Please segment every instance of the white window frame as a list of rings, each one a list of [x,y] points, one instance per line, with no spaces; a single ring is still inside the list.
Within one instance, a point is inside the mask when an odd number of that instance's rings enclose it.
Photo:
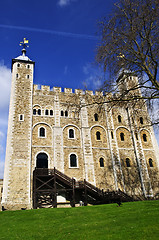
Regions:
[[[76,139],[75,130],[73,127],[70,127],[68,130],[68,139]],[[69,137],[69,130],[71,130],[71,128],[74,132],[74,137],[72,138]]]
[[[19,121],[22,122],[24,121],[24,114],[19,114]],[[20,119],[21,117],[22,115],[22,120]]]
[[[46,138],[46,132],[47,134],[46,129],[44,126],[40,126],[38,129],[38,138]],[[40,136],[40,128],[44,128],[45,130],[45,136]]]
[[[69,154],[69,168],[74,169],[78,169],[79,168],[78,161],[78,157],[77,153],[72,152],[72,153]],[[77,166],[75,167],[71,167],[70,164],[70,157],[72,154],[76,155]]]

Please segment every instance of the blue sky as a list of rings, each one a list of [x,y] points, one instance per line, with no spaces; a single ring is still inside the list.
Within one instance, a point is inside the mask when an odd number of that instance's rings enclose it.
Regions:
[[[3,171],[5,155],[5,150],[9,101],[11,77],[11,59],[21,55],[21,48],[19,44],[25,36],[29,41],[29,47],[27,50],[27,54],[31,60],[35,61],[34,83],[36,84],[65,87],[72,88],[84,88],[84,86],[93,91],[99,87],[101,82],[97,78],[101,73],[99,69],[93,65],[95,57],[96,48],[99,43],[99,38],[97,23],[104,17],[109,17],[113,4],[117,0],[47,0],[43,1],[31,0],[26,1],[14,0],[1,0],[0,7],[0,178],[3,178]]]
[[[96,78],[100,73],[99,69],[93,65],[95,56],[96,47],[99,42],[99,37],[97,23],[104,17],[110,14],[115,0],[47,0],[43,1],[31,0],[26,1],[14,0],[1,0],[0,7],[0,178],[3,178],[3,172],[5,156],[7,129],[8,113],[10,92],[11,76],[11,59],[21,55],[21,48],[19,44],[25,36],[29,41],[29,48],[27,48],[27,56],[35,62],[34,83],[36,84],[65,87],[72,88],[84,88],[86,85],[89,90],[94,90],[99,87],[101,82]]]

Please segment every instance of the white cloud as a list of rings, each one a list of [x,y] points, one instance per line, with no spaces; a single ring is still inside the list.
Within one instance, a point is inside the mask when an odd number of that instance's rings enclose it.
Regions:
[[[11,79],[11,70],[1,63],[0,64],[0,110],[4,109],[4,108],[8,107],[9,103],[10,95]]]
[[[4,166],[4,162],[0,162],[0,179],[3,179]]]
[[[8,117],[9,103],[10,97],[11,79],[11,73],[10,69],[5,66],[2,60],[0,63],[0,178],[3,178],[4,165],[5,157],[6,139],[7,133]]]
[[[100,69],[100,68],[95,67],[90,64],[85,64],[87,65],[83,66],[83,72],[86,76],[83,82],[84,87],[90,90],[97,90],[102,86],[103,80],[103,74]]]
[[[58,5],[62,7],[69,5],[71,2],[78,1],[76,0],[58,0]]]

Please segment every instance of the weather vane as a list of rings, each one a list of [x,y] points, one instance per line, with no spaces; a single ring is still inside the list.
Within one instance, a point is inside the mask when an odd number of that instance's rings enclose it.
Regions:
[[[30,46],[27,45],[29,41],[25,38],[24,38],[22,43],[21,41],[19,45],[24,47],[23,48],[23,49],[27,49],[25,48]]]

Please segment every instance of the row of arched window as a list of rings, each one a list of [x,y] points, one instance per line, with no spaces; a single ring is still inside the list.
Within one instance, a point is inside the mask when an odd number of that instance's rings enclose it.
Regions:
[[[149,157],[148,162],[149,167],[154,167],[154,164],[152,158],[150,158]],[[126,158],[125,164],[126,162],[126,167],[131,167],[131,162],[129,158]]]
[[[46,129],[44,127],[40,127],[39,130],[39,137],[46,137]],[[69,129],[68,136],[70,139],[74,139],[75,137],[75,130],[73,129]],[[101,134],[98,130],[96,133],[96,140],[101,140]]]
[[[51,109],[52,110],[46,109],[45,108],[44,115],[47,116],[53,116],[53,110]],[[34,107],[33,111],[33,115],[41,115],[41,109],[35,109]],[[65,111],[61,110],[61,116],[64,117],[62,116],[68,117],[68,111],[67,110]]]
[[[46,153],[39,153],[37,156],[37,160],[36,167],[39,168],[48,168],[48,157]],[[71,155],[70,153],[69,160],[69,167],[72,168],[78,168],[78,162],[77,155],[73,153]],[[104,159],[101,157],[99,160],[99,165],[100,167],[104,167]]]
[[[29,73],[28,75],[27,73],[26,78],[29,79],[30,77]],[[20,76],[17,72],[16,77],[17,78],[21,77]]]
[[[46,109],[44,113],[45,113],[46,116],[51,115],[49,116],[53,116],[53,110],[51,109],[52,110]],[[33,109],[33,115],[41,115],[41,109]]]
[[[39,130],[39,137],[45,137],[46,133],[46,131],[44,127],[40,127]],[[75,130],[71,128],[72,129],[69,129],[68,137],[71,139],[74,139],[75,137]],[[101,140],[101,133],[102,132],[98,131],[96,133],[96,140]],[[121,141],[125,141],[125,135],[122,131],[120,134],[120,139]],[[147,135],[144,133],[142,136],[144,142],[147,142]],[[111,130],[111,134],[113,140],[113,133]]]
[[[125,141],[125,135],[122,131],[120,134],[120,139],[121,141]],[[142,134],[142,138],[144,142],[147,142],[147,136],[144,132],[144,134]],[[137,140],[138,140],[138,136],[136,132],[135,136],[136,135]],[[113,132],[111,132],[112,136],[113,139]]]
[[[17,63],[17,66],[18,68],[22,66],[21,65],[20,63]],[[29,70],[30,67],[29,63],[28,65],[27,63],[26,68],[28,68]]]
[[[48,157],[46,153],[39,153],[37,156],[37,165],[36,163],[37,168],[48,168]],[[78,168],[78,162],[77,155],[73,153],[71,155],[70,153],[69,160],[69,167],[72,168]],[[99,165],[102,169],[104,166],[104,158],[102,157],[100,157],[99,161]],[[129,158],[126,158],[125,163],[126,163],[126,167],[131,167],[131,162]],[[153,161],[150,157],[148,161],[149,167],[154,167]]]
[[[141,117],[139,118],[140,124],[144,124],[144,122],[143,117]],[[122,121],[122,119],[121,115],[118,115],[118,122],[121,123]],[[132,118],[133,123],[134,121],[134,119]]]

